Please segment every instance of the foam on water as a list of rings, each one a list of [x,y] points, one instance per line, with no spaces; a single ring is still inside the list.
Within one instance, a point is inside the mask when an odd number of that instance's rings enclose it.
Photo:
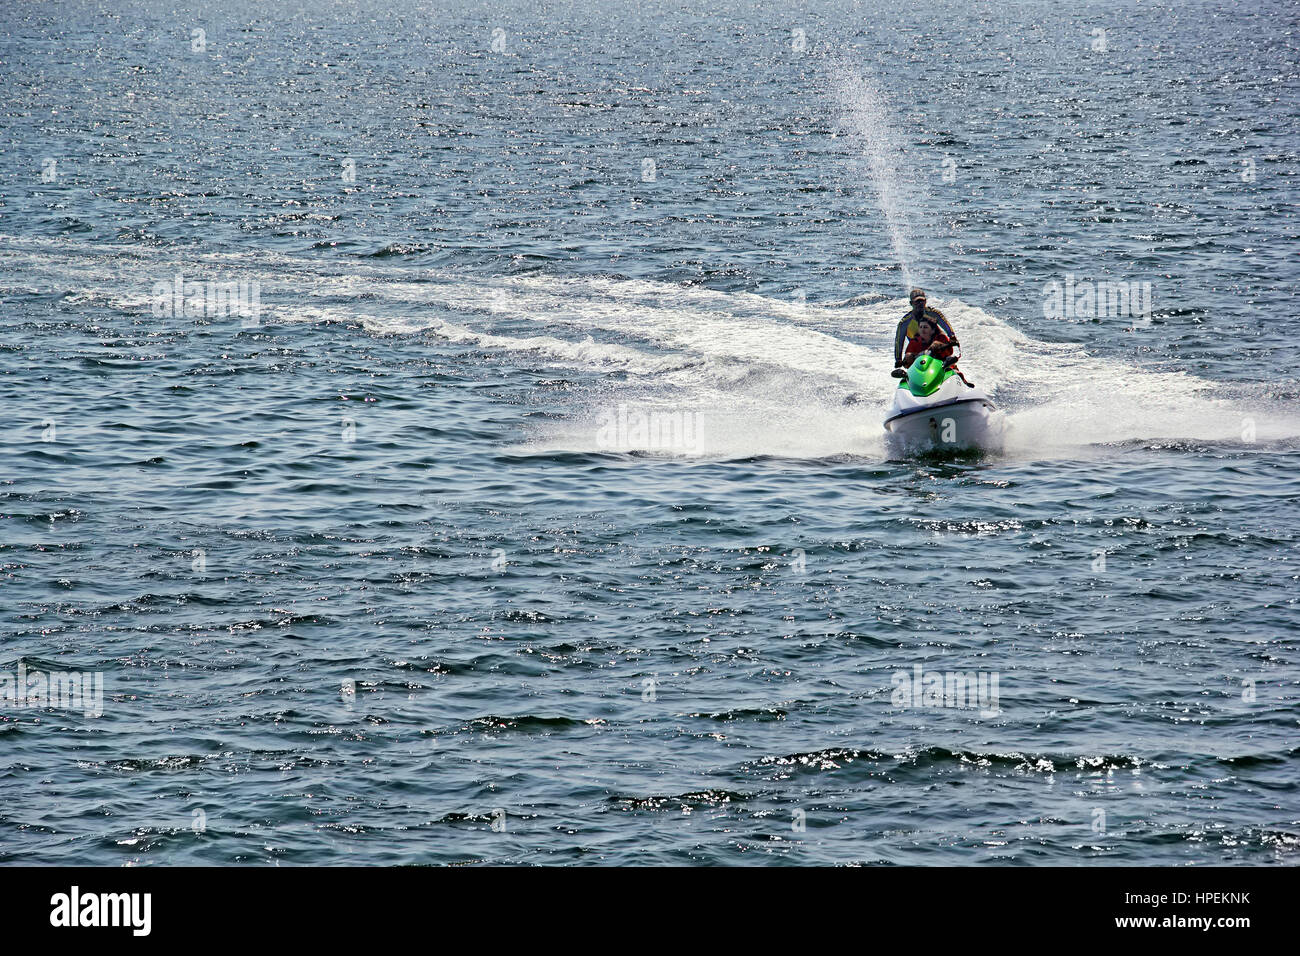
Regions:
[[[644,408],[694,410],[706,421],[700,455],[877,456],[882,453],[880,422],[891,390],[892,334],[907,305],[903,299],[866,306],[808,307],[792,322],[786,302],[771,300],[771,314],[765,319],[756,314],[760,297],[748,296],[729,314],[711,293],[709,309],[637,302],[641,290],[628,290],[628,301],[618,305],[608,289],[603,300],[586,299],[577,307],[587,328],[617,329],[634,323],[637,336],[692,358],[661,378],[658,389],[643,382],[622,386],[616,399],[601,394],[600,402],[632,401]],[[1277,403],[1253,408],[1219,395],[1216,385],[1185,372],[1144,370],[1135,364],[1090,355],[1081,345],[1034,340],[981,309],[955,300],[938,302],[958,330],[963,343],[964,368],[1008,413],[1006,454],[1018,457],[1068,457],[1091,445],[1144,440],[1182,440],[1242,443],[1244,431],[1253,426],[1257,442],[1300,435],[1300,418],[1295,407]],[[537,449],[593,450],[590,410],[576,411],[572,430],[538,439]],[[530,302],[533,318],[545,321],[544,299]]]
[[[413,282],[410,268],[357,263],[342,270],[284,256],[207,255],[183,262],[177,250],[155,250],[115,260],[80,259],[66,242],[57,248],[5,248],[0,261],[21,271],[7,294],[46,290],[105,302],[127,314],[150,318],[151,285],[176,273],[220,280],[256,279],[262,284],[262,322],[337,322],[361,325],[369,335],[427,335],[470,348],[588,372],[588,387],[574,393],[563,422],[532,426],[525,446],[533,452],[602,450],[596,436],[610,409],[623,405],[648,412],[692,414],[701,426],[690,448],[661,448],[662,453],[724,458],[766,455],[815,458],[849,455],[877,458],[885,454],[880,423],[891,391],[892,339],[906,299],[802,304],[778,298],[646,280],[533,274],[492,278],[428,272]],[[1300,417],[1294,402],[1234,399],[1213,383],[1182,371],[1144,369],[1136,362],[1093,355],[1081,344],[1038,341],[974,304],[935,298],[962,338],[965,371],[1008,413],[1006,455],[1048,458],[1075,455],[1090,445],[1135,441],[1266,442],[1300,436]]]

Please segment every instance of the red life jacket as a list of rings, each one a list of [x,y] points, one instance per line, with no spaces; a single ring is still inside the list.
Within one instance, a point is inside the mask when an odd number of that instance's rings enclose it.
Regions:
[[[937,345],[931,354],[942,360],[951,356],[952,352],[951,339],[941,331],[937,330],[929,346],[923,346],[918,337],[910,340],[904,354],[910,356],[916,356],[927,349]]]

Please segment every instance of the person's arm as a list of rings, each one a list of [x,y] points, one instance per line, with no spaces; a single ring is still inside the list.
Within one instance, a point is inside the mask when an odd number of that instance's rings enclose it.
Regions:
[[[905,345],[906,333],[906,329],[910,319],[910,315],[904,317],[899,324],[896,333],[894,346],[895,368],[901,367],[905,367],[903,359],[903,352]]]
[[[952,328],[951,324],[940,310],[927,306],[926,312],[936,321],[936,327],[940,333],[944,335],[954,346],[958,344],[955,332]],[[943,330],[952,330],[950,335]]]
[[[959,345],[955,338],[949,338],[945,336],[941,348],[937,348],[933,349],[932,354],[937,358],[944,362],[946,366],[955,368],[956,362],[960,359]]]

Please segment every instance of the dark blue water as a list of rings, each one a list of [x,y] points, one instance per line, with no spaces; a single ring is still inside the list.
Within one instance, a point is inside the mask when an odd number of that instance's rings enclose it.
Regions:
[[[1294,864],[1300,840],[1297,577],[1300,507],[1300,386],[1294,370],[1300,168],[1300,40],[1293,3],[943,3],[671,4],[148,3],[7,3],[0,11],[0,394],[8,421],[0,451],[0,861],[91,864],[666,863]],[[983,456],[893,460],[881,440],[893,330],[911,284],[923,285],[962,336],[964,369],[1006,410],[1007,447]],[[1150,283],[1145,315],[1051,314],[1049,288],[1067,283]],[[3,698],[19,671],[101,675],[102,709]],[[157,291],[176,280],[257,288],[256,316],[167,308]],[[976,677],[980,700],[906,695],[923,675]]]

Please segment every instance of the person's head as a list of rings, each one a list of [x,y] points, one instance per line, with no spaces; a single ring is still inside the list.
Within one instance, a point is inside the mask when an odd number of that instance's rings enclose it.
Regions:
[[[924,346],[928,346],[934,339],[937,331],[937,327],[935,323],[928,318],[922,318],[918,324],[917,338]]]
[[[910,293],[909,300],[913,310],[919,312],[923,312],[926,306],[926,297],[924,292],[919,288],[913,288]]]

